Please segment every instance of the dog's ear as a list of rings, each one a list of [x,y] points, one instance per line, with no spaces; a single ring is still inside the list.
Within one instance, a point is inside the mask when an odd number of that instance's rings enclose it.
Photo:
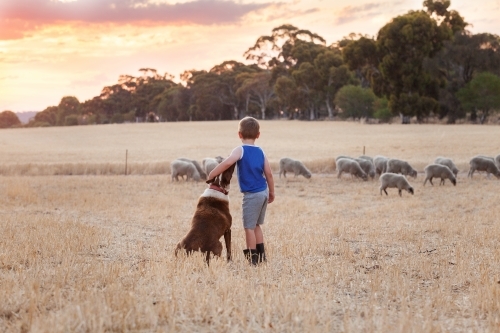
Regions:
[[[220,182],[220,186],[224,188],[226,188],[230,183],[236,164],[235,162],[233,165],[232,165],[226,170],[222,173]]]
[[[211,184],[214,183],[214,182],[216,178],[213,178],[206,181],[207,184]]]

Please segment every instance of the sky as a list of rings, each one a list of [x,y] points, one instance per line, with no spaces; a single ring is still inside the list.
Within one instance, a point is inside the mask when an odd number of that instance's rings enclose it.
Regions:
[[[186,70],[207,70],[227,60],[234,60],[247,63],[243,55],[246,50],[254,45],[259,36],[272,34],[272,29],[283,24],[291,24],[301,29],[306,29],[323,37],[329,45],[354,32],[375,36],[380,28],[396,16],[422,9],[423,0],[277,0],[24,0],[0,0],[0,111],[41,111],[50,106],[58,105],[63,96],[75,96],[82,102],[99,95],[103,87],[117,83],[120,75],[140,76],[140,68],[154,68],[159,74],[170,73],[178,82],[180,74]],[[500,0],[451,0],[451,9],[457,10],[471,26],[467,28],[475,33],[487,32],[500,35]]]

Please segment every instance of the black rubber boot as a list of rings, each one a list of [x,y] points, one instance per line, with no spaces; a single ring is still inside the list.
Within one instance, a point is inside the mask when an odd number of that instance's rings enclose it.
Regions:
[[[259,243],[261,244],[256,244],[256,248],[258,255],[259,263],[265,262],[267,261],[265,253],[264,243]]]
[[[259,255],[256,249],[246,249],[242,251],[244,252],[245,257],[249,262],[249,263],[253,265],[258,265]]]

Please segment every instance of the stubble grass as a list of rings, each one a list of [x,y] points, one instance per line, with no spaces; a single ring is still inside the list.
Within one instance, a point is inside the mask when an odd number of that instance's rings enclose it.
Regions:
[[[3,175],[0,184],[0,331],[61,332],[149,331],[266,332],[298,331],[367,332],[441,332],[498,331],[500,324],[500,270],[498,180],[476,175],[473,180],[466,177],[468,159],[476,153],[495,155],[495,127],[465,126],[375,126],[329,123],[263,122],[261,142],[276,171],[279,158],[287,156],[304,160],[314,172],[312,179],[296,178],[279,179],[275,172],[276,201],[269,206],[264,230],[269,263],[256,268],[249,267],[243,258],[244,232],[241,223],[241,196],[234,181],[230,193],[233,221],[233,261],[213,260],[208,268],[201,255],[174,258],[174,246],[186,233],[198,199],[207,185],[193,182],[171,182],[168,174],[122,176],[118,175],[42,176]],[[454,158],[461,170],[456,188],[447,181],[445,186],[422,186],[424,175],[408,179],[415,189],[414,197],[404,191],[401,199],[395,189],[388,189],[389,195],[379,195],[379,181],[358,181],[347,176],[337,179],[332,164],[336,154],[360,155],[364,145],[369,155],[380,154],[408,159],[420,171],[439,154]],[[226,135],[235,135],[236,122],[229,122],[219,129],[220,124],[178,124],[187,132],[204,128],[217,137],[200,141],[200,134],[180,141],[163,133],[175,147],[166,148],[162,162],[153,150],[146,149],[138,163],[165,163],[176,157],[184,156],[197,159],[227,153],[239,142],[226,139]],[[27,148],[8,163],[53,165],[71,149],[55,144],[45,157]],[[86,155],[95,156],[86,161],[66,159],[60,162],[86,165],[101,157],[104,163],[116,163],[110,155],[82,147]],[[124,146],[111,144],[106,148],[121,150]],[[443,139],[431,145],[432,137]]]

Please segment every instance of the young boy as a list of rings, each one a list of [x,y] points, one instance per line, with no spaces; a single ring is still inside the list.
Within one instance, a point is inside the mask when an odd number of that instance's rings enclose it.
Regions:
[[[245,257],[254,265],[260,262],[266,261],[264,245],[263,233],[260,225],[264,223],[265,214],[268,203],[272,203],[275,197],[274,190],[274,182],[272,173],[269,162],[262,149],[255,145],[255,141],[260,135],[260,127],[258,121],[252,117],[245,117],[240,121],[238,134],[242,144],[234,149],[229,156],[210,172],[207,179],[213,179],[224,171],[236,162],[237,166],[238,180],[241,192],[243,193],[242,212],[245,232],[247,249],[244,250]]]

